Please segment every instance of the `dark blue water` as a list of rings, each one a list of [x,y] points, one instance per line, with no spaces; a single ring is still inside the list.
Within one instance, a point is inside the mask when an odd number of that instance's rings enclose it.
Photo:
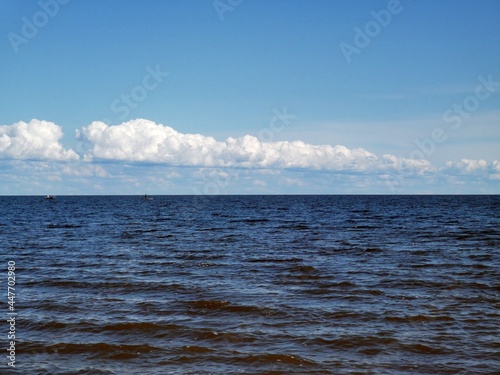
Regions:
[[[41,197],[0,197],[0,241],[5,289],[7,282],[7,260],[16,262],[16,370],[8,368],[6,355],[0,364],[1,374],[421,374],[497,374],[500,369],[500,261],[500,196],[156,196],[151,200],[131,196],[67,197],[45,200]],[[7,318],[8,306],[5,294],[1,302],[3,316]],[[6,334],[1,344],[7,349]]]

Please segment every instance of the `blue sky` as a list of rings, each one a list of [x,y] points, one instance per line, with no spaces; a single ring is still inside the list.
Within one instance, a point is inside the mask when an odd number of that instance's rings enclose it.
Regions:
[[[494,0],[468,1],[392,0],[388,1],[274,0],[150,0],[142,1],[54,0],[26,1],[0,0],[2,10],[0,18],[0,194],[168,194],[353,193],[357,194],[446,193],[500,193],[500,3]]]

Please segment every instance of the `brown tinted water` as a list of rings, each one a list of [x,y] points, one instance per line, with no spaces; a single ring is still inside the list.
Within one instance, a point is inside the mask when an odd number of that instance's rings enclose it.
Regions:
[[[15,260],[17,283],[16,370],[9,369],[6,358],[0,365],[0,374],[405,374],[495,374],[499,372],[500,196],[155,196],[153,200],[118,196],[114,197],[59,197],[50,201],[37,197],[0,197],[0,250],[6,263]],[[1,310],[8,312],[5,295]]]

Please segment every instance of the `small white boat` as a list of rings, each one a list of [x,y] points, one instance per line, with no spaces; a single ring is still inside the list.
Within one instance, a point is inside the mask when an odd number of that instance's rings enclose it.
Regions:
[[[55,197],[51,195],[47,195],[43,198],[46,199],[55,199]]]

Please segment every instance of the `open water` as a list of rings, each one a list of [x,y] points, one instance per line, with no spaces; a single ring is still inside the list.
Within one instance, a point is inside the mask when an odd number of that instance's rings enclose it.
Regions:
[[[7,337],[3,334],[1,374],[90,374],[475,374],[500,374],[500,218],[500,196],[156,196],[150,201],[138,196],[62,196],[50,201],[39,197],[0,197],[0,249],[6,290],[8,260],[16,263],[16,369],[7,366]],[[7,332],[7,296],[4,292],[1,304],[4,326],[3,332]]]

